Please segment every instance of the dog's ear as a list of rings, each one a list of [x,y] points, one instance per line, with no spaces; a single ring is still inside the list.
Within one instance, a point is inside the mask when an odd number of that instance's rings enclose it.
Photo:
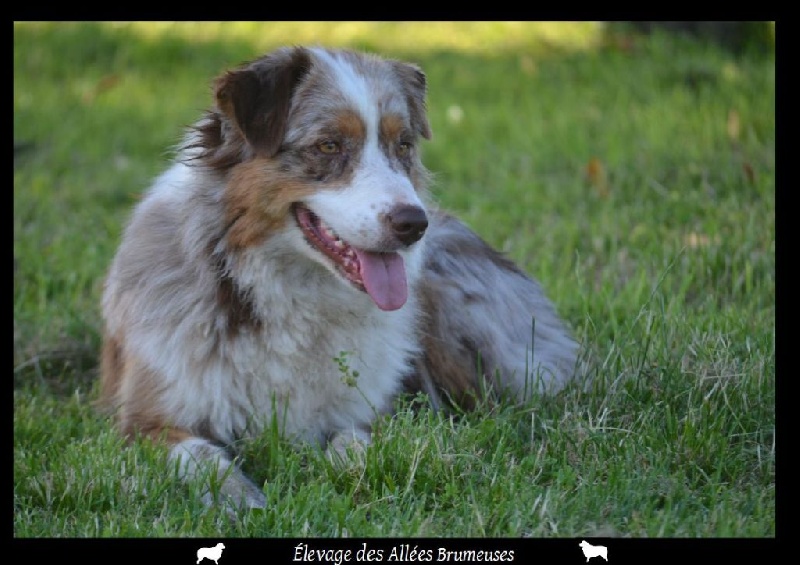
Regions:
[[[412,126],[416,132],[427,139],[431,139],[432,133],[430,125],[428,121],[426,108],[427,78],[421,68],[414,64],[402,62],[396,62],[395,67],[396,71],[402,82],[407,103],[411,112],[411,120]]]
[[[307,49],[295,48],[275,52],[240,69],[228,72],[215,81],[215,94],[218,107],[238,129],[256,153],[271,156],[276,154],[284,139],[292,95],[295,87],[310,69],[311,61]]]

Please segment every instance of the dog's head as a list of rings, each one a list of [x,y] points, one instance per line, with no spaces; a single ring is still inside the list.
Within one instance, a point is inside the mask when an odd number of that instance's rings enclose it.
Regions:
[[[418,156],[418,140],[432,136],[425,109],[426,77],[415,65],[358,53],[317,48],[284,48],[221,76],[215,84],[216,107],[198,127],[195,142],[197,161],[225,176],[226,245],[233,250],[257,246],[270,237],[281,236],[311,260],[323,265],[344,283],[367,293],[382,310],[400,309],[407,299],[406,260],[416,255],[428,223],[422,196],[428,175]]]

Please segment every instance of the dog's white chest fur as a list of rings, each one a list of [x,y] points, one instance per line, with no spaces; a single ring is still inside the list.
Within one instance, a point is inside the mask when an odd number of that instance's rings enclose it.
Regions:
[[[317,302],[327,298],[298,292],[287,295],[282,303],[271,302],[267,326],[237,337],[226,345],[219,362],[228,375],[229,390],[218,395],[203,395],[214,423],[227,429],[215,430],[217,437],[226,438],[226,433],[255,435],[274,420],[286,436],[323,443],[333,431],[352,429],[368,430],[375,416],[388,410],[392,397],[400,390],[403,377],[411,371],[410,359],[419,352],[413,333],[415,304],[408,304],[400,311],[378,316],[365,310],[351,309],[341,303],[336,307],[321,308]],[[219,380],[212,369],[206,376],[208,387],[217,386]],[[179,381],[176,386],[185,386],[186,381]]]

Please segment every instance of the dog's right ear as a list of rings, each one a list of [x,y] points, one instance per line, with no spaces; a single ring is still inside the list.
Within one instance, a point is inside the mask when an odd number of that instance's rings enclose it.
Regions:
[[[284,139],[292,95],[295,88],[311,67],[311,59],[308,51],[302,48],[281,50],[259,59],[240,69],[228,72],[215,81],[215,94],[218,107],[238,129],[242,135],[257,154],[273,156],[277,153]]]
[[[420,67],[411,63],[399,62],[395,62],[395,68],[402,81],[408,105],[411,112],[411,118],[412,126],[417,133],[421,135],[426,139],[431,139],[432,135],[431,127],[428,120],[426,106],[427,84],[427,79],[425,74]]]

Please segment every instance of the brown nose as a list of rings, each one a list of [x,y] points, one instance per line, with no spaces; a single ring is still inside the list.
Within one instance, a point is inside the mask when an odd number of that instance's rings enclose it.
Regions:
[[[428,225],[428,220],[424,210],[419,207],[411,205],[400,205],[391,210],[386,217],[388,223],[393,233],[397,239],[405,245],[409,246],[421,239]]]

